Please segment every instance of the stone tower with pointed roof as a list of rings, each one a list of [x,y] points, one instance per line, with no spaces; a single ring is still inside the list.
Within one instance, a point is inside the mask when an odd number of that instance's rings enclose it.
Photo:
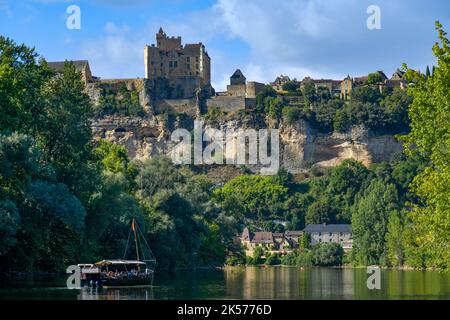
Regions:
[[[183,47],[181,37],[168,37],[161,27],[156,35],[156,45],[146,46],[144,50],[145,68],[145,79],[155,80],[159,78],[164,78],[169,80],[175,87],[185,87],[188,96],[200,88],[210,85],[211,79],[211,61],[205,47],[202,43],[190,44],[185,44]]]
[[[233,85],[245,85],[246,83],[246,78],[243,74],[240,69],[237,69],[234,73],[230,78],[230,84]]]

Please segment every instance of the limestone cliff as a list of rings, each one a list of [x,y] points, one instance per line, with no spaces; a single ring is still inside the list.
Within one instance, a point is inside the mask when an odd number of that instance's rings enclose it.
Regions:
[[[357,126],[347,133],[322,134],[311,128],[306,121],[301,120],[291,126],[284,123],[267,123],[268,128],[280,128],[280,164],[293,173],[299,173],[313,165],[324,168],[334,166],[346,159],[353,158],[367,165],[384,161],[388,161],[397,153],[401,152],[402,148],[401,144],[392,135],[374,135],[363,128]],[[149,115],[145,117],[131,117],[109,116],[93,121],[93,127],[95,138],[104,138],[126,147],[131,158],[143,159],[159,155],[169,155],[174,145],[170,140],[170,133],[177,128],[185,128],[192,131],[193,125],[193,118],[184,119],[180,117],[168,117],[164,115]],[[240,119],[221,123],[207,124],[205,128],[209,126],[234,130],[241,128],[245,129],[255,127],[251,121]]]

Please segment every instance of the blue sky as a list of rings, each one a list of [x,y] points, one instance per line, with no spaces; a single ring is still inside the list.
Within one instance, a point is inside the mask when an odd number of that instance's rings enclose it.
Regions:
[[[204,42],[212,59],[212,70],[213,84],[218,90],[223,90],[235,68],[240,68],[249,80],[267,82],[282,74],[301,79],[306,76],[341,79],[347,75],[358,76],[377,70],[384,70],[388,76],[404,62],[413,68],[423,69],[434,62],[431,47],[437,39],[434,24],[434,20],[440,20],[446,30],[450,30],[450,0],[281,0],[127,0],[28,0],[22,1],[0,0],[0,35],[11,37],[18,42],[33,46],[49,61],[69,59],[88,59],[94,74],[103,78],[143,77],[143,46],[155,42],[155,34],[161,25],[168,35],[181,35],[184,42]],[[67,6],[77,4],[81,10],[81,30],[70,30],[66,28]],[[381,30],[370,30],[366,28],[367,7],[374,4],[381,8]]]

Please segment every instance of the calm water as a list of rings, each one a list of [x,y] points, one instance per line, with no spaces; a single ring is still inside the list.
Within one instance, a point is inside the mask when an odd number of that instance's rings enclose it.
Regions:
[[[220,271],[177,272],[172,274],[156,274],[153,287],[109,289],[95,289],[69,290],[65,289],[65,279],[15,280],[1,283],[0,292],[0,299],[85,299],[89,300],[148,299],[450,299],[450,274],[441,274],[437,272],[382,270],[381,275],[381,290],[368,290],[366,286],[367,275],[365,269],[343,269],[315,268],[302,271],[296,268],[275,267],[271,268],[247,267],[230,267]]]

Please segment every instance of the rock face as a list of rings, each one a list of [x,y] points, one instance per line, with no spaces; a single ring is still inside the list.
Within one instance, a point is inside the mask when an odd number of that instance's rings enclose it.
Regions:
[[[301,171],[306,167],[313,165],[324,168],[336,166],[346,159],[354,159],[361,162],[367,166],[373,163],[377,163],[391,160],[394,155],[402,152],[402,145],[392,135],[373,135],[362,127],[354,127],[350,132],[343,134],[338,133],[328,134],[321,134],[316,132],[309,127],[307,123],[303,122],[303,124],[295,127],[287,127],[280,133],[283,146],[283,154],[282,163],[290,172],[297,172]]]
[[[401,142],[396,141],[392,135],[377,136],[360,127],[356,127],[347,133],[322,134],[311,128],[307,122],[302,120],[292,125],[287,125],[283,123],[267,123],[267,128],[278,128],[280,132],[280,164],[293,173],[303,172],[312,165],[324,168],[339,165],[343,160],[352,158],[366,165],[391,160],[393,156],[402,150]],[[179,127],[192,131],[194,118],[187,119],[177,116],[173,120],[164,115],[149,115],[145,117],[129,117],[111,116],[96,120],[92,125],[95,138],[104,138],[126,147],[131,158],[144,159],[160,155],[170,155],[175,143],[170,140],[171,132]],[[251,121],[234,120],[223,123],[207,124],[203,128],[213,127],[230,130],[254,128]],[[249,168],[256,169],[256,165]]]

